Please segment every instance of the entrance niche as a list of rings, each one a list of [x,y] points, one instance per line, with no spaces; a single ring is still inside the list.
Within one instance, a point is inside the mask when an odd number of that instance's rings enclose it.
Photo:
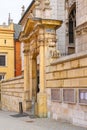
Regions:
[[[36,55],[32,58],[32,98],[36,99],[34,100],[37,101],[37,93],[39,93],[40,89],[39,91],[40,87],[39,89],[39,57],[40,56]]]

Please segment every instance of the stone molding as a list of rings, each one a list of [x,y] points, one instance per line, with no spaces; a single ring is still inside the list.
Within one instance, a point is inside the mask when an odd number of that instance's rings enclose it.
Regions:
[[[87,51],[83,52],[82,52],[70,55],[63,57],[60,58],[52,62],[51,61],[51,65],[54,65],[59,63],[63,63],[69,61],[76,60],[74,59],[79,59],[85,57],[87,57]]]
[[[10,79],[1,81],[0,83],[2,83],[2,84],[6,82],[15,81],[15,80],[24,79],[24,78],[23,74],[22,76],[15,77]]]
[[[86,22],[82,24],[76,28],[76,33],[77,37],[78,35],[82,35],[84,32],[84,34],[87,33],[87,22]]]

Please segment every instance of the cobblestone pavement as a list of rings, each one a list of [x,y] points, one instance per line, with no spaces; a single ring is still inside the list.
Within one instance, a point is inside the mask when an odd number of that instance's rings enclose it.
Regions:
[[[26,117],[15,118],[10,116],[11,115],[15,114],[15,113],[0,111],[0,130],[87,130],[87,128],[77,127],[79,126],[73,126],[72,124],[64,123],[66,122],[61,122],[49,119],[34,118]]]

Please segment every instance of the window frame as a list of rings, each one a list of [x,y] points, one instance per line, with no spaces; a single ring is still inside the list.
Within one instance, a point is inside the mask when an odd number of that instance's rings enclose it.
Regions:
[[[78,104],[80,105],[87,106],[87,103],[86,102],[82,102],[82,100],[80,96],[81,96],[81,93],[84,93],[85,96],[85,93],[87,93],[87,88],[78,88]],[[87,99],[83,99],[83,100],[87,100]],[[85,90],[86,92],[84,92]],[[86,98],[87,98],[87,97],[86,96]]]
[[[52,102],[56,102],[61,103],[62,101],[62,89],[60,88],[54,88],[56,87],[52,88],[51,89],[51,100]],[[53,93],[55,92],[52,92],[52,91],[56,91],[56,92],[59,91],[59,99],[54,99],[53,95],[52,94]]]
[[[5,65],[0,65],[0,67],[6,67],[7,65],[7,55],[3,53],[0,53],[0,56],[4,56],[5,58]]]
[[[0,76],[2,76],[2,80],[1,78],[0,81],[4,80],[5,78],[5,73],[0,73]]]
[[[62,92],[63,103],[70,104],[76,104],[76,92],[75,88],[64,88],[63,87]],[[73,98],[74,101],[67,101],[69,100],[65,101],[64,96],[64,90],[69,90],[67,91],[72,90],[73,90],[74,95]]]

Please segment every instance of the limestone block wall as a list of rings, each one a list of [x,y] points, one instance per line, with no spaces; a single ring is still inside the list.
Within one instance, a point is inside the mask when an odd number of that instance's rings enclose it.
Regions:
[[[75,54],[61,58],[60,58],[52,63],[51,65],[47,65],[46,68],[46,83],[47,99],[48,113],[48,117],[50,117],[56,119],[60,119],[68,121],[74,124],[79,125],[87,126],[87,50],[86,52]],[[84,99],[84,103],[83,101]]]
[[[10,80],[3,81],[1,84],[1,96],[2,110],[16,111],[17,113],[19,110],[19,102],[22,102],[23,98],[24,83],[24,78],[22,77],[18,77]]]

